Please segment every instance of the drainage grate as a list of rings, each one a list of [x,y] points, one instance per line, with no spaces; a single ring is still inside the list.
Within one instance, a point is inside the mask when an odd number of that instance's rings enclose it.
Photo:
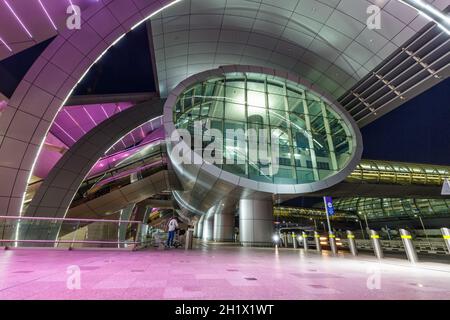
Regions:
[[[131,270],[131,272],[140,273],[145,272],[145,270]]]
[[[34,271],[30,271],[25,270],[21,271],[16,271],[12,273],[19,273],[24,274],[31,273]]]
[[[240,270],[236,269],[226,269],[226,271],[232,272],[236,272]]]
[[[256,278],[250,277],[246,277],[245,279],[250,281],[254,281],[258,279]]]

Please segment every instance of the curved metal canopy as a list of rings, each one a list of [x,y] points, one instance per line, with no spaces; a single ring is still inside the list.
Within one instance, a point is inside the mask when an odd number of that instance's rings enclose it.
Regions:
[[[338,97],[344,93],[364,77],[424,26],[429,21],[409,6],[397,0],[336,0],[330,1],[308,0],[210,0],[183,0],[152,19],[152,26],[157,68],[161,94],[165,96],[180,82],[193,74],[227,64],[239,64],[256,65],[286,70],[300,75]],[[371,30],[367,27],[368,7],[375,4],[381,8],[381,28]],[[442,10],[446,6],[445,1],[433,1],[434,5]]]

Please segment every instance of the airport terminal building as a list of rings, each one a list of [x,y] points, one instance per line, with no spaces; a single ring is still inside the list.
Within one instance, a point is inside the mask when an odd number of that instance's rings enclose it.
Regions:
[[[228,298],[232,286],[246,287],[248,279],[264,279],[262,286],[270,289],[256,298],[296,298],[299,277],[294,271],[308,253],[319,268],[327,268],[328,258],[341,255],[351,257],[365,254],[376,262],[399,254],[401,263],[431,261],[448,273],[450,242],[450,161],[448,131],[450,24],[448,1],[396,0],[143,0],[1,1],[0,9],[0,245],[14,253],[30,250],[29,263],[61,251],[57,265],[64,266],[71,253],[52,249],[70,249],[83,254],[87,248],[101,250],[115,249],[130,260],[159,258],[162,264],[182,258],[202,263],[175,267],[201,281],[230,270],[244,273],[246,261],[254,261],[255,275],[226,278],[226,284],[211,284],[223,296],[196,284],[178,285],[159,292],[156,298]],[[299,297],[330,297],[364,295],[365,290],[321,291],[312,283]],[[279,275],[276,263],[284,253],[287,268],[279,283],[287,295],[272,288],[270,274]],[[183,247],[173,251],[167,237],[167,225],[175,216],[179,225],[173,245]],[[0,298],[3,277],[17,269],[14,258],[4,273],[0,262]],[[345,273],[354,268],[350,259],[345,261]],[[84,296],[91,299],[97,290],[95,286]],[[443,291],[436,290],[427,297],[436,298]],[[439,287],[430,274],[430,287]],[[57,298],[69,294],[62,290]]]

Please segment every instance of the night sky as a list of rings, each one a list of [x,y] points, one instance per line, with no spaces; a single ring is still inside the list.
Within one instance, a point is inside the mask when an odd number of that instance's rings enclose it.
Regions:
[[[450,165],[450,79],[447,79],[436,86],[407,102],[400,107],[376,120],[362,129],[364,148],[363,159],[377,159],[435,164]]]
[[[0,61],[0,90],[6,97],[10,98],[13,94],[16,88],[29,69],[47,46],[49,45],[54,38],[51,38],[21,52],[4,60]]]

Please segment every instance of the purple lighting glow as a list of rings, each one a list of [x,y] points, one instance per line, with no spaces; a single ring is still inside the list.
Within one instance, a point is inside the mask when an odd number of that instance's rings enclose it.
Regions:
[[[69,2],[71,6],[74,13],[77,14],[77,12],[74,7],[74,5],[72,1],[73,0],[69,0]]]
[[[46,15],[48,19],[52,25],[55,30],[57,31],[57,28],[49,13],[48,12],[45,7],[41,0],[38,0],[39,3]]]
[[[4,109],[6,109],[7,105],[7,102],[5,101],[0,100],[0,115],[1,113]]]
[[[14,10],[8,2],[7,0],[4,0],[4,2],[8,8],[15,17],[20,24],[24,30],[28,35],[31,38],[33,38],[32,34],[30,32],[25,25],[18,16]]]
[[[0,42],[11,52],[12,52],[12,50],[2,38],[0,38]]]

